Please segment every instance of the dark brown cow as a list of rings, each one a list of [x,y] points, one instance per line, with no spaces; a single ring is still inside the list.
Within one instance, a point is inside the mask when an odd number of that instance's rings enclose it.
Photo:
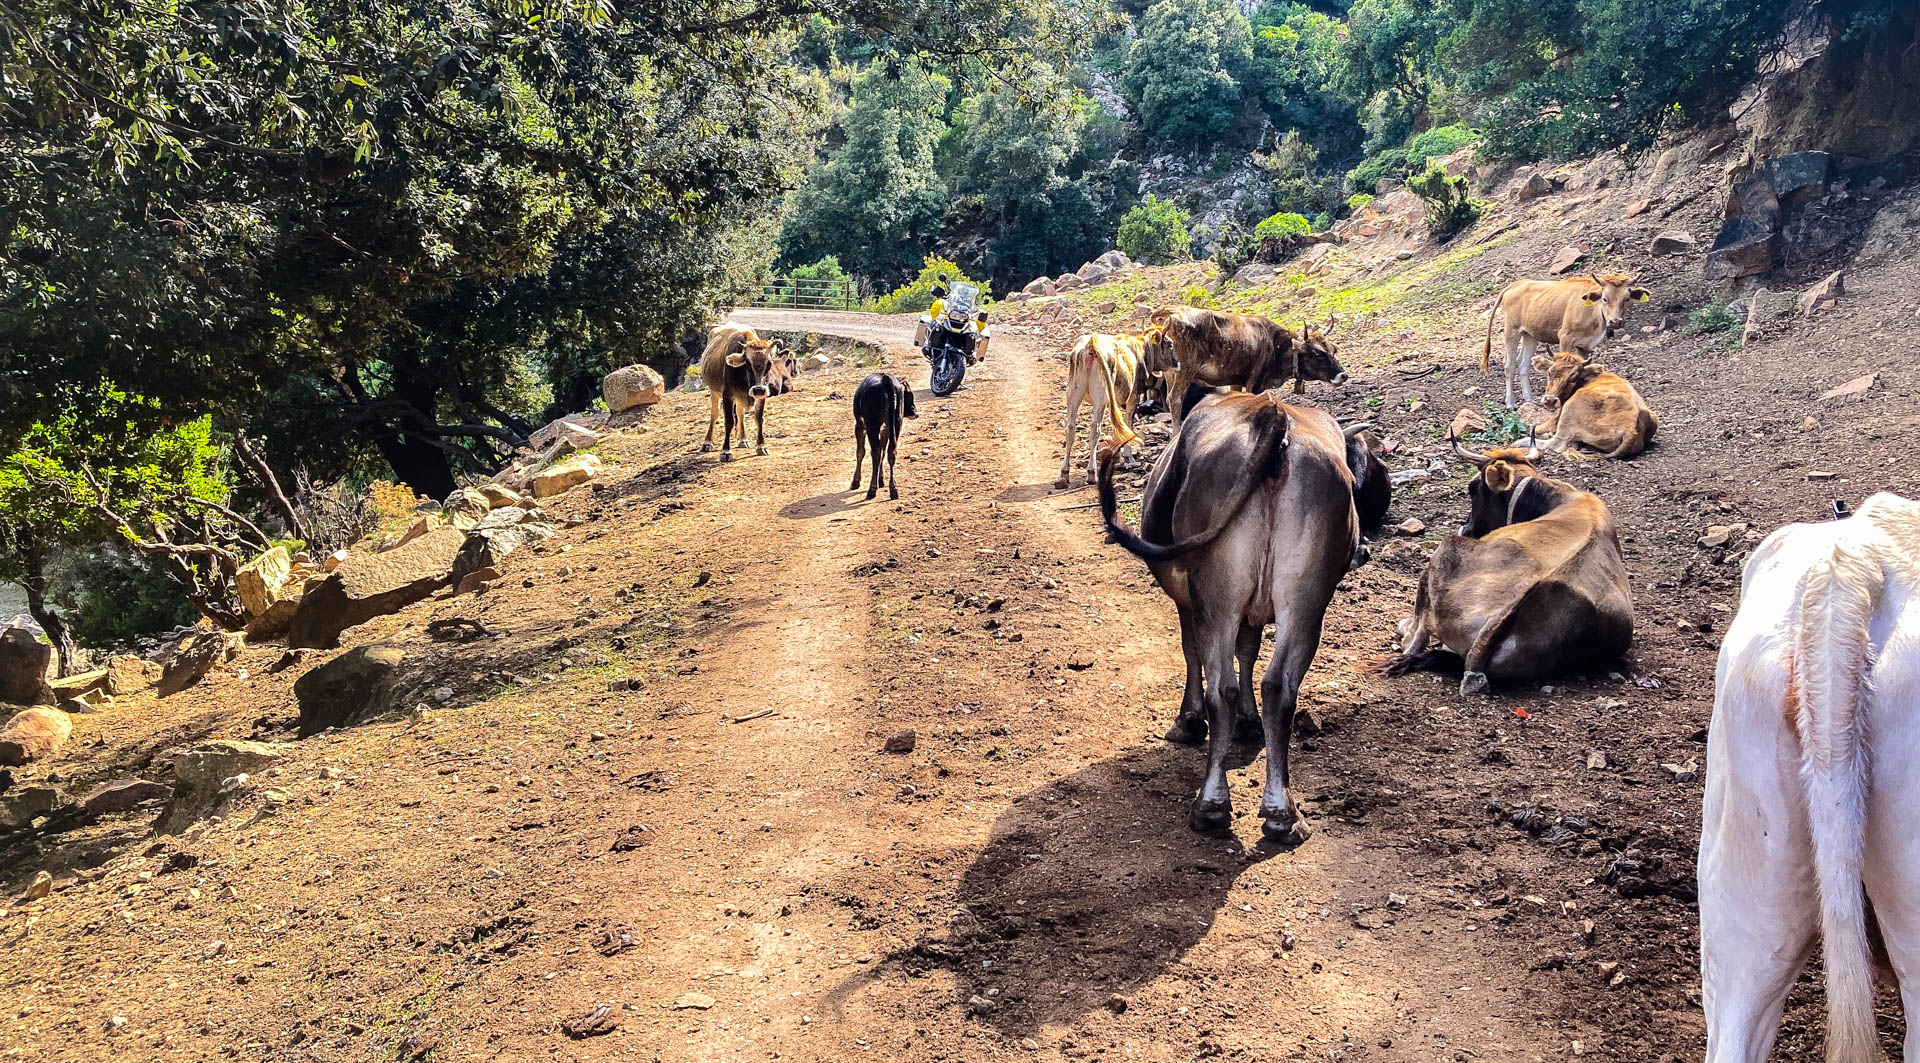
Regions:
[[[1347,440],[1346,458],[1348,467],[1353,476],[1356,510],[1363,530],[1372,531],[1380,527],[1391,503],[1391,487],[1388,470],[1381,456],[1384,449],[1381,439],[1372,433],[1371,423],[1363,422],[1345,427],[1343,433]]]
[[[1530,681],[1604,664],[1623,654],[1631,639],[1634,615],[1625,565],[1610,513],[1599,497],[1538,473],[1536,449],[1501,448],[1480,455],[1455,443],[1457,454],[1482,468],[1469,486],[1471,505],[1468,522],[1437,549],[1421,578],[1414,615],[1401,623],[1402,655],[1389,662],[1388,674],[1399,674],[1456,656],[1464,659],[1463,695],[1485,692],[1491,680]]]
[[[1171,739],[1190,740],[1199,729],[1210,733],[1207,774],[1190,812],[1190,826],[1202,831],[1226,828],[1232,813],[1224,764],[1243,701],[1251,702],[1250,673],[1264,624],[1276,625],[1272,659],[1261,681],[1261,720],[1269,763],[1260,811],[1265,837],[1284,844],[1302,843],[1310,833],[1288,790],[1288,746],[1300,683],[1317,650],[1325,609],[1347,568],[1364,558],[1342,430],[1324,411],[1286,405],[1270,395],[1226,394],[1202,399],[1147,477],[1138,536],[1120,522],[1112,479],[1118,449],[1110,444],[1102,455],[1097,484],[1102,512],[1112,539],[1146,562],[1178,610],[1187,667],[1187,692]]]
[[[751,329],[728,325],[713,330],[701,359],[701,377],[710,394],[710,419],[702,452],[712,451],[714,426],[724,410],[724,430],[721,443],[721,461],[732,461],[732,435],[737,422],[740,445],[745,446],[747,414],[753,413],[756,431],[756,454],[768,455],[764,430],[765,403],[769,397],[787,393],[799,369],[792,353],[758,337]]]
[[[1160,343],[1166,345],[1178,367],[1169,383],[1169,397],[1178,404],[1174,411],[1176,424],[1184,419],[1186,391],[1196,384],[1210,387],[1229,386],[1256,394],[1274,388],[1292,377],[1297,392],[1303,389],[1305,380],[1322,380],[1340,386],[1349,378],[1337,359],[1337,348],[1323,331],[1304,327],[1300,341],[1287,329],[1262,316],[1178,306],[1158,309],[1150,317],[1150,323],[1163,329]],[[1160,353],[1149,349],[1149,358]]]

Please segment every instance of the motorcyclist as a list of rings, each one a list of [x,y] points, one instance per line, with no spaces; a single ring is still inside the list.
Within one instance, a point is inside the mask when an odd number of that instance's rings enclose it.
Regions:
[[[915,341],[930,362],[933,357],[932,338],[935,328],[953,328],[953,324],[947,317],[948,299],[954,292],[947,274],[938,274],[938,282],[932,290],[933,300],[929,312],[919,320],[916,331]],[[985,358],[991,337],[986,309],[980,309],[957,330],[972,342],[963,344],[967,365],[972,365]],[[971,284],[960,286],[963,303],[970,307],[979,290]]]

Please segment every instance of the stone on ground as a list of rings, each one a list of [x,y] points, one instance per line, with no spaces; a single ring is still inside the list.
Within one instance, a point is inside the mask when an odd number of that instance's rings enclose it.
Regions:
[[[399,669],[405,658],[405,651],[396,646],[370,645],[355,648],[304,674],[294,683],[294,693],[298,704],[300,732],[304,737],[332,727],[345,726],[359,719],[378,715],[394,707]]]
[[[352,557],[301,598],[289,630],[290,647],[329,648],[336,645],[341,632],[375,617],[391,613],[424,598],[451,581],[454,560],[468,536],[452,528],[438,528],[403,547],[382,553]]]
[[[39,638],[33,629],[24,626],[10,625],[0,629],[0,703],[19,705],[53,704],[55,698],[46,679],[55,655],[52,646]]]
[[[650,367],[638,363],[614,370],[603,379],[602,392],[608,411],[616,414],[636,407],[653,405],[663,401],[666,389],[664,378]]]
[[[67,712],[47,706],[34,706],[14,715],[0,730],[0,765],[21,765],[50,756],[66,743],[72,732],[72,724]]]
[[[235,577],[235,588],[246,617],[250,619],[264,614],[278,598],[291,573],[291,559],[285,546],[275,546],[240,567]]]
[[[173,654],[165,663],[155,691],[159,697],[169,697],[197,683],[217,664],[230,659],[237,654],[242,641],[240,636],[231,632],[203,630],[189,636],[178,645]]]
[[[571,456],[548,467],[533,475],[530,482],[531,495],[537,499],[548,498],[565,492],[596,477],[600,473],[601,461],[596,455],[587,454]]]

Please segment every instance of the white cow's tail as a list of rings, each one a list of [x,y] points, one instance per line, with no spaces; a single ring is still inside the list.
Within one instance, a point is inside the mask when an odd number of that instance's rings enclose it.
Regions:
[[[1867,631],[1883,585],[1883,574],[1872,560],[1837,549],[1809,572],[1804,589],[1793,682],[1800,694],[1795,723],[1801,741],[1802,765],[1820,901],[1828,1013],[1827,1063],[1871,1063],[1880,1059],[1874,1016],[1872,976],[1862,878],[1867,779],[1863,733],[1865,729],[1863,696],[1871,662]]]

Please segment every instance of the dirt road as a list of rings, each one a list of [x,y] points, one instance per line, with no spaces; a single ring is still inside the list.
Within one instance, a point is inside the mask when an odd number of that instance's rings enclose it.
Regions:
[[[1302,736],[1293,771],[1316,835],[1291,854],[1258,845],[1256,749],[1236,755],[1234,837],[1197,837],[1184,824],[1202,757],[1162,742],[1182,677],[1173,613],[1140,564],[1103,543],[1088,489],[1056,493],[1061,351],[1021,329],[1002,327],[990,357],[948,401],[925,397],[901,449],[899,503],[853,495],[847,397],[863,368],[811,374],[768,415],[774,455],[722,464],[697,451],[706,397],[675,393],[643,430],[609,447],[605,490],[572,492],[551,506],[569,528],[484,596],[440,601],[354,630],[352,640],[400,643],[448,696],[415,720],[377,723],[300,742],[272,782],[286,799],[156,842],[130,819],[16,850],[9,895],[44,866],[61,881],[52,899],[1,916],[0,1056],[39,1059],[989,1059],[1501,1060],[1698,1058],[1688,925],[1655,867],[1638,901],[1595,879],[1619,848],[1649,846],[1646,803],[1603,809],[1570,779],[1632,686],[1608,679],[1562,691],[1564,713],[1530,699],[1460,700],[1443,676],[1381,681],[1366,668],[1410,599],[1419,551],[1390,551],[1343,586],[1303,698],[1319,729]],[[193,697],[83,717],[65,782],[165,766],[166,750],[212,734],[288,739],[291,673],[268,674],[264,647]],[[742,313],[755,326],[832,332],[887,343],[896,370],[924,383],[902,319]],[[1631,726],[1649,743],[1682,742],[1696,723],[1642,705]],[[455,615],[480,620],[501,637],[472,643],[431,643],[426,621]],[[1360,386],[1319,400],[1358,404]]]

